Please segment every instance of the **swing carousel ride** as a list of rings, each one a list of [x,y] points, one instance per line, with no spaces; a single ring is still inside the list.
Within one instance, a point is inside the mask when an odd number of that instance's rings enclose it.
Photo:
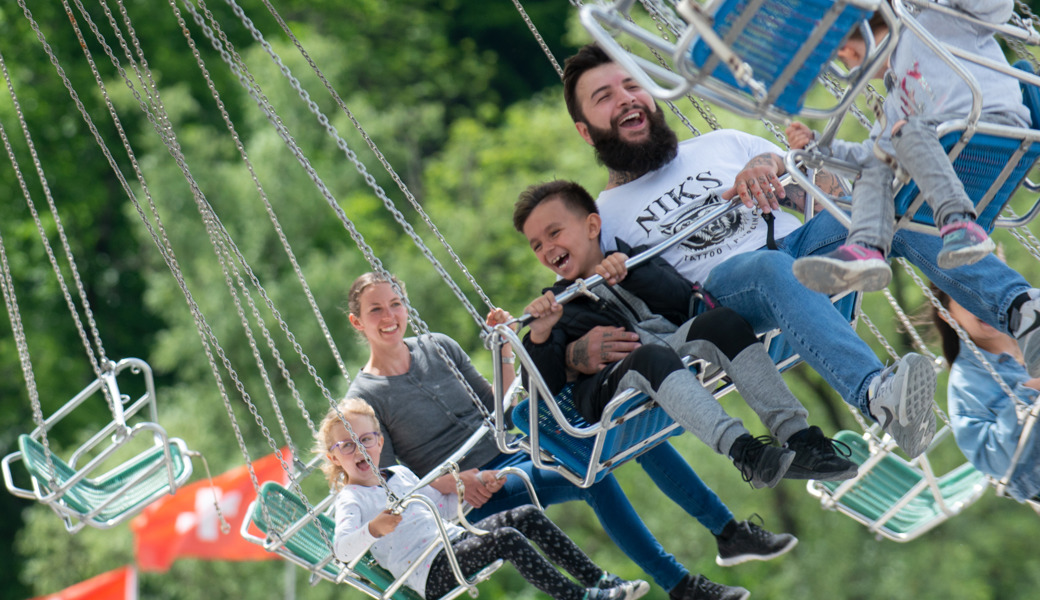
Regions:
[[[81,120],[111,170],[111,193],[134,212],[155,256],[164,266],[200,339],[206,362],[257,494],[239,534],[320,579],[345,584],[374,598],[419,598],[367,555],[346,565],[331,554],[333,490],[314,495],[309,449],[315,430],[313,412],[335,407],[340,394],[328,380],[352,378],[325,315],[336,307],[322,305],[280,220],[287,210],[308,210],[339,225],[369,269],[388,276],[377,248],[357,228],[351,207],[321,175],[330,151],[339,165],[350,164],[375,200],[434,271],[483,334],[494,371],[496,410],[491,412],[471,393],[485,420],[462,449],[419,484],[458,470],[457,460],[482,436],[494,438],[503,453],[528,453],[538,467],[557,471],[579,486],[589,486],[621,465],[683,430],[649,399],[629,389],[613,399],[597,424],[580,419],[567,390],[554,398],[511,327],[486,325],[482,313],[497,306],[482,285],[346,103],[341,93],[271,2],[263,1],[262,19],[230,0],[217,11],[199,0],[160,2],[154,10],[170,10],[183,34],[185,60],[192,61],[253,188],[242,192],[274,230],[279,247],[257,251],[239,243],[236,223],[225,221],[204,176],[183,150],[180,122],[167,108],[131,11],[119,0],[88,11],[79,0],[64,3],[72,35],[93,75],[93,89],[77,88],[26,0],[8,17],[25,19],[66,92],[71,117]],[[824,123],[821,147],[845,125],[872,127],[863,106],[884,96],[870,84],[870,75],[886,61],[899,35],[916,35],[952,68],[974,58],[946,47],[921,27],[914,17],[930,0],[681,0],[571,1],[586,31],[649,92],[666,104],[693,136],[700,133],[678,104],[688,102],[710,128],[720,127],[715,109],[759,120],[786,149],[783,125],[796,117]],[[163,426],[163,398],[148,363],[136,358],[111,359],[103,342],[103,330],[119,325],[96,320],[90,282],[83,279],[63,222],[73,202],[54,196],[20,97],[13,54],[0,43],[0,61],[10,108],[0,125],[6,155],[53,276],[95,378],[65,403],[41,399],[30,341],[34,335],[16,286],[24,259],[9,254],[7,223],[0,224],[0,281],[32,418],[1,465],[7,492],[53,509],[69,532],[116,527],[197,475],[205,457]],[[1023,407],[1019,447],[1004,478],[987,477],[965,462],[943,474],[934,469],[929,455],[952,438],[943,405],[934,407],[942,426],[928,450],[911,461],[902,457],[886,434],[853,411],[859,429],[837,434],[861,468],[856,478],[841,482],[809,482],[808,491],[826,508],[850,516],[879,537],[905,543],[919,537],[993,490],[1002,496],[1034,427],[1039,404]],[[1040,153],[1040,67],[1031,48],[1039,44],[1038,18],[1020,1],[1013,17],[992,29],[1021,60],[1005,73],[1019,79],[1033,126],[1019,128],[979,123],[979,110],[939,126],[942,139],[987,231],[1004,230],[1039,260],[1040,243],[1028,227],[1040,209],[1030,172]],[[226,287],[220,313],[207,305],[180,256],[200,251],[177,247],[177,234],[167,229],[168,187],[188,184],[179,211],[196,211]],[[238,136],[244,118],[271,131],[300,169],[322,206],[292,207],[269,191],[271,179]],[[823,168],[853,181],[856,170],[809,148],[787,152],[787,169],[812,200],[803,217],[812,217],[814,203],[848,225],[850,197],[829,195],[815,185],[813,174]],[[293,131],[261,85],[254,56],[247,60],[229,40],[246,34],[309,117],[309,131]],[[892,35],[871,43],[864,67],[847,71],[834,60],[841,42],[875,13],[883,17]],[[935,234],[935,222],[911,180],[897,192],[897,226]],[[109,420],[70,450],[53,434],[92,402],[107,409]],[[251,422],[281,462],[288,483],[259,480],[252,470]],[[320,373],[293,333],[293,320],[313,319],[323,340],[335,372]],[[899,353],[862,308],[860,293],[833,298],[853,326],[871,333],[894,361]],[[269,287],[258,265],[277,251],[302,295],[303,303]],[[349,122],[399,190],[382,188],[337,125]],[[142,144],[162,146],[181,181],[156,180],[139,160]],[[918,351],[943,366],[894,294],[881,292]],[[629,262],[634,265],[671,247],[725,215],[724,206]],[[503,389],[501,347],[510,342],[529,383]],[[800,363],[780,330],[762,336],[780,369]],[[467,579],[450,555],[459,586],[452,595],[471,594],[501,563]],[[563,70],[520,1],[513,4],[559,76]],[[895,260],[929,304],[948,315],[910,263]],[[122,125],[128,111],[151,126],[147,143],[132,139]],[[225,348],[230,335],[245,340],[253,364],[236,363]],[[227,106],[220,91],[228,81],[245,91],[249,106]],[[431,330],[413,304],[408,306],[409,323],[417,335]],[[723,373],[703,382],[720,397],[733,389]],[[426,499],[422,495],[391,496],[392,510]],[[263,391],[249,391],[242,374],[256,370]],[[990,366],[989,371],[1012,401],[1022,403]],[[977,100],[982,94],[971,74],[959,69]],[[307,436],[291,435],[289,420],[306,424]],[[507,410],[522,435],[507,432]],[[438,350],[457,378],[463,380],[454,363]],[[275,46],[299,53],[290,61]],[[322,99],[307,85],[320,81]],[[969,348],[976,349],[963,330],[956,329]],[[461,503],[457,520],[469,528]],[[262,32],[258,20],[274,25]]]

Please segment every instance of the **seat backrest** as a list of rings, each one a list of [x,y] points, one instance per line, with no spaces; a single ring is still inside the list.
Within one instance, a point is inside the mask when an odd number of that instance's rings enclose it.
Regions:
[[[635,457],[636,453],[614,462],[615,457],[663,431],[675,423],[661,407],[655,404],[650,408],[599,434],[603,439],[602,451],[599,462],[609,465],[597,472],[594,481],[599,481],[614,468]],[[540,449],[547,452],[568,469],[584,479],[589,472],[597,437],[580,438],[571,436],[561,428],[544,402],[539,402],[538,423]],[[573,402],[573,385],[568,385],[554,398],[569,424],[577,428],[582,428],[590,425],[580,414]],[[512,418],[516,427],[529,435],[529,399],[524,399],[514,408]],[[645,394],[637,394],[616,410],[615,415],[620,416],[650,400]],[[682,433],[682,428],[676,428],[664,435],[658,443],[668,437]]]
[[[43,444],[26,434],[21,434],[19,438],[19,446],[27,470],[41,488],[47,493],[53,491],[52,480],[60,487],[73,478],[77,472],[54,453],[50,453],[51,463],[47,459],[47,452]],[[89,512],[91,508],[88,495],[84,495],[81,490],[91,485],[88,480],[83,480],[64,494],[64,501],[74,510],[84,513]]]
[[[714,29],[724,41],[731,40],[730,45],[739,58],[752,67],[754,78],[770,89],[777,84],[783,87],[772,104],[788,115],[798,115],[808,92],[826,65],[835,58],[838,49],[848,33],[870,14],[866,9],[834,0],[722,0],[714,14]],[[737,81],[726,64],[718,64],[711,72],[711,77],[751,94],[751,90]],[[694,64],[702,68],[713,56],[713,49],[702,39],[693,45],[690,55]],[[807,55],[802,54],[817,27],[825,27],[819,40]],[[802,61],[792,76],[788,69],[797,59]],[[838,15],[829,26],[824,23],[836,10]]]

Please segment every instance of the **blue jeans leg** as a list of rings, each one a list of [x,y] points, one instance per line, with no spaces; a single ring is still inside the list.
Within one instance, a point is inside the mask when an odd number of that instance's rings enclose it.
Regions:
[[[545,506],[576,500],[583,500],[591,507],[610,539],[636,564],[641,568],[663,589],[671,591],[689,572],[673,556],[665,551],[637,514],[614,477],[610,475],[588,488],[580,488],[554,472],[535,468],[530,460],[514,455],[507,460],[496,459],[483,467],[489,469],[512,466],[522,469],[530,476],[541,503]],[[502,489],[483,506],[471,512],[467,518],[474,522],[491,515],[530,502],[526,487],[516,477],[509,477]]]
[[[895,258],[905,258],[919,269],[929,279],[969,311],[1000,331],[1008,332],[1009,322],[1008,312],[1014,299],[1031,288],[1030,284],[1017,272],[994,255],[988,256],[977,263],[948,270],[940,269],[935,261],[943,243],[938,236],[901,229],[894,235],[891,256]],[[778,243],[782,246],[790,242],[799,256],[830,252],[842,244],[844,228],[829,214],[821,213]]]
[[[723,305],[733,309],[750,322],[758,334],[780,327],[796,352],[834,388],[847,403],[869,416],[866,394],[870,381],[882,370],[882,364],[870,348],[856,333],[826,295],[806,289],[793,275],[792,265],[795,258],[841,244],[847,232],[838,225],[838,230],[815,227],[818,216],[778,243],[780,251],[761,250],[737,255],[714,267],[705,283],[706,289]]]
[[[894,236],[892,257],[904,257],[920,269],[923,274],[964,308],[1000,331],[1008,332],[1009,324],[1008,312],[1014,299],[1031,288],[1030,284],[1016,271],[992,254],[977,263],[947,270],[937,267],[936,260],[943,241],[938,236],[901,230]]]
[[[727,523],[733,519],[733,514],[712,489],[706,485],[679,452],[667,441],[639,456],[636,460],[659,488],[674,502],[714,534],[720,534]]]

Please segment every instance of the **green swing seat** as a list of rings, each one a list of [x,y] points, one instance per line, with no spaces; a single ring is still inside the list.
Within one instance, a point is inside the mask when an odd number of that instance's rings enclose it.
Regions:
[[[380,566],[368,551],[351,567],[336,560],[331,549],[335,534],[335,522],[325,512],[334,502],[336,492],[330,492],[324,499],[309,510],[298,496],[277,482],[267,481],[260,488],[260,501],[254,501],[247,510],[247,515],[242,525],[241,535],[248,540],[261,545],[292,563],[312,573],[312,582],[322,579],[335,583],[345,583],[374,598],[400,600],[422,600],[422,596],[410,588],[400,584],[395,590],[396,579],[390,572]],[[490,564],[472,578],[477,582],[482,581],[504,563],[500,560]],[[467,590],[460,585],[443,597],[447,599],[455,598]],[[250,532],[251,524],[268,537],[259,537]]]
[[[136,514],[146,506],[160,497],[175,490],[190,476],[192,469],[183,440],[170,439],[168,446],[157,444],[126,462],[96,478],[84,477],[85,470],[77,471],[52,452],[49,462],[44,445],[25,433],[18,438],[21,457],[32,478],[36,499],[49,505],[74,527],[78,521],[100,528],[109,528]]]
[[[330,546],[334,538],[335,522],[327,515],[321,513],[321,507],[328,507],[334,498],[333,493],[310,512],[300,498],[276,482],[268,481],[261,486],[260,497],[263,503],[254,501],[247,512],[247,517],[243,524],[243,536],[263,545],[292,563],[309,571],[316,577],[337,583],[347,583],[374,597],[379,597],[394,581],[394,576],[378,565],[369,552],[351,570],[334,558]],[[421,600],[421,596],[407,587],[402,587],[391,597],[397,600]],[[265,540],[246,533],[250,522],[279,545],[272,548]]]
[[[853,479],[843,482],[809,481],[808,486],[810,493],[819,498],[825,508],[836,509],[865,525],[878,536],[900,542],[913,540],[961,511],[982,496],[988,487],[987,477],[969,463],[965,463],[938,477],[934,475],[926,454],[919,457],[917,466],[883,448],[871,452],[871,445],[865,434],[849,431],[840,431],[834,438],[849,447],[852,453],[849,459],[860,465],[859,474]]]
[[[74,533],[87,525],[101,529],[111,528],[131,518],[164,495],[173,493],[191,477],[193,469],[190,457],[195,454],[187,448],[183,440],[169,437],[157,421],[155,389],[151,369],[145,362],[135,358],[126,358],[117,362],[107,362],[99,376],[29,433],[19,436],[19,450],[4,457],[0,463],[5,485],[12,495],[46,504],[62,518],[68,531]],[[70,454],[60,456],[53,446],[45,446],[46,440],[56,440],[54,432],[65,418],[88,402],[103,397],[114,418]],[[120,390],[118,379],[122,373],[124,378],[134,375],[145,390],[139,396],[131,397]],[[21,464],[18,470],[32,484],[26,486],[15,478],[12,464]]]

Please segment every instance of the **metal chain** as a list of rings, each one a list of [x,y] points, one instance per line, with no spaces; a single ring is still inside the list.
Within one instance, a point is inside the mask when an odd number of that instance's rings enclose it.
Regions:
[[[329,92],[339,107],[355,127],[377,159],[397,185],[409,203],[440,243],[489,310],[496,308],[469,270],[437,227],[385,156],[372,139],[315,62],[306,51],[301,43],[269,0],[263,0],[263,2],[284,32],[294,44],[313,71]]]
[[[187,287],[180,270],[147,185],[125,133],[90,54],[86,52],[86,56],[101,90],[120,139],[128,153],[128,157],[144,192],[162,237],[156,232],[141,206],[80,98],[38,25],[25,9],[31,25],[87,126],[126,194],[130,198],[163,257],[174,273],[191,309],[204,344],[204,350],[209,360],[226,409],[231,417],[237,441],[247,461],[254,487],[258,489],[258,485],[241,432],[234,418],[234,414],[211,350],[211,345],[217,341]],[[244,393],[244,388],[234,372],[220,346],[215,344],[238,387]],[[70,19],[82,47],[86,51],[86,43],[74,19]],[[66,5],[67,14],[72,15],[71,9]],[[276,452],[281,460],[280,452]]]
[[[260,99],[241,69],[234,62],[214,33],[214,29],[204,22],[192,5],[185,0],[184,4],[211,43],[254,99],[311,178],[374,270],[389,279],[389,274],[360,233],[335,200],[300,148],[284,128],[274,111]],[[351,161],[391,212],[396,212],[395,218],[400,217],[399,223],[413,236],[414,232],[401,215],[386,198],[385,194],[329,122],[327,118],[301,87],[299,81],[295,78],[237,4],[229,0],[235,14],[249,29],[254,39],[262,45],[278,66],[280,70],[327,131],[336,138],[337,144]],[[481,411],[484,418],[492,423],[491,416],[450,358],[438,344],[437,350],[447,366]],[[429,329],[412,306],[406,302],[412,327],[420,336],[429,333]],[[455,285],[457,293],[462,294]],[[213,25],[218,27],[214,20]]]
[[[34,374],[29,350],[15,290],[14,283],[2,236],[0,234],[0,267],[2,271],[0,282],[15,342],[35,424],[41,433],[41,441],[43,445],[48,472],[52,474],[51,485],[57,488],[55,478],[57,473],[50,448],[38,390]],[[26,187],[17,160],[2,122],[0,122],[0,135],[13,167],[24,191]],[[9,85],[10,81],[6,63],[0,53],[0,66]]]
[[[911,345],[921,353],[930,357],[934,361],[938,358],[928,347],[907,314],[888,288],[886,287],[882,291],[899,321],[913,341]]]
[[[564,73],[563,69],[554,56],[538,30],[519,0],[512,0],[513,4],[538,43],[544,53],[554,68],[558,76],[562,79]]]
[[[899,354],[876,325],[872,321],[866,313],[861,311],[859,319],[865,323],[868,328],[874,335],[892,359],[897,360],[900,358]]]
[[[302,285],[342,373],[349,378],[346,369],[302,273],[259,181],[232,122],[203,62],[199,62],[200,67],[228,128],[256,185],[265,205]],[[213,222],[217,227],[215,232],[223,242],[222,250],[229,261],[236,259],[267,306],[278,322],[281,329],[325,397],[331,401],[332,396],[275,305],[222,223],[216,218],[209,203],[203,203],[207,211],[214,215]],[[235,273],[240,288],[249,300],[255,320],[261,329],[281,373],[310,431],[314,432],[316,428],[296,385],[284,362],[279,351],[255,305],[237,269]],[[281,417],[280,409],[272,391],[272,402],[291,450],[296,454],[296,449]],[[165,110],[161,110],[163,130],[173,129],[164,125],[169,123]],[[126,22],[137,48],[140,44],[133,32],[132,23]],[[188,44],[194,48],[194,43],[188,35]],[[262,362],[258,360],[258,364],[266,377]],[[145,69],[150,78],[150,71]]]
[[[42,222],[20,171],[16,171],[29,209],[41,238],[43,245],[72,318],[96,377],[100,379],[103,371],[110,365],[104,350],[97,324],[92,312],[85,287],[74,259],[72,250],[63,226],[52,194],[44,173],[41,162],[5,65],[4,70],[5,80],[25,139],[45,196],[80,299],[80,305],[90,330],[90,338],[81,320],[74,300],[59,266]],[[31,13],[23,0],[18,0],[24,14],[40,41],[46,44],[43,34]],[[113,398],[107,386],[102,386],[102,393],[113,416],[118,414],[116,403],[120,402],[120,398]],[[56,58],[52,58],[52,63],[57,66]],[[89,337],[97,350],[96,355]]]
[[[1035,259],[1040,260],[1040,242],[1027,226],[1010,228],[1011,235],[1016,238],[1019,242]],[[1016,212],[1008,205],[1004,211],[1012,219],[1018,218]]]
[[[490,330],[485,321],[437,259],[383,190],[329,120],[304,89],[296,78],[237,3],[233,0],[224,0],[247,29],[255,41],[261,45],[286,79],[315,116],[328,135],[335,139],[337,145],[370,187],[396,221],[453,292],[459,301],[485,334]]]

